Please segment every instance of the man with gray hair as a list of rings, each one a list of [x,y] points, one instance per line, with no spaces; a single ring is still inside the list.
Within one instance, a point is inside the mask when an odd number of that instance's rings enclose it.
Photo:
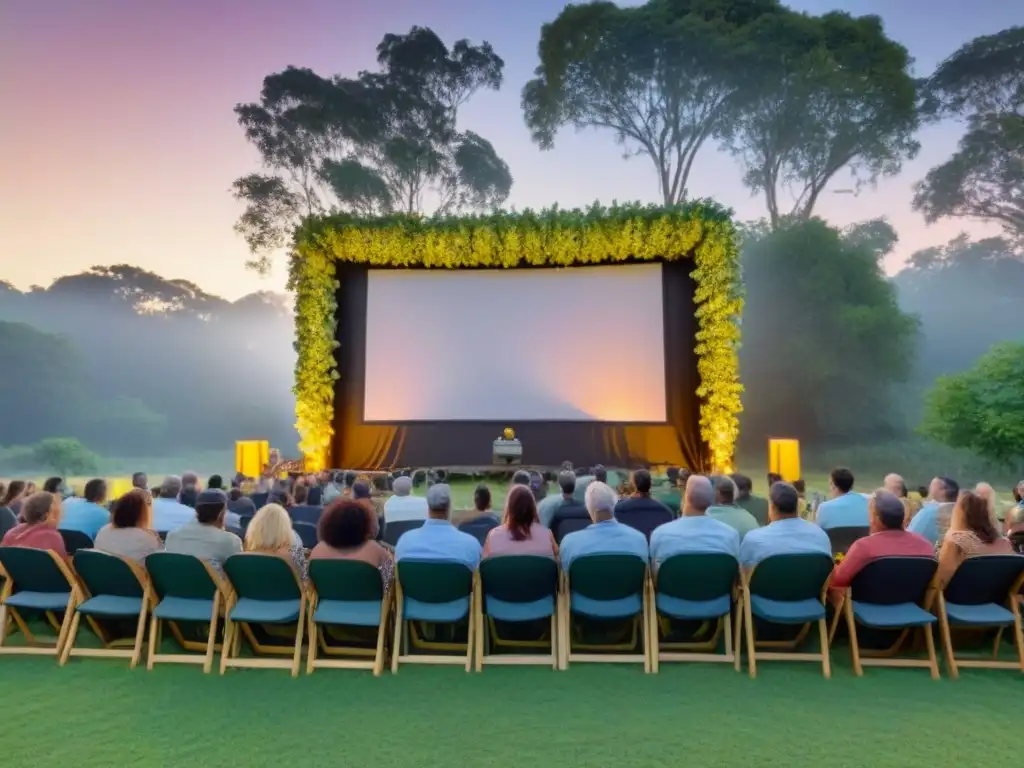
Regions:
[[[563,570],[568,571],[573,560],[581,556],[603,554],[622,554],[638,556],[646,563],[649,557],[648,543],[644,534],[631,527],[615,521],[614,512],[618,498],[613,489],[604,482],[594,480],[588,485],[585,495],[585,504],[592,522],[588,527],[568,534],[560,542],[559,553]]]
[[[739,533],[741,543],[747,533],[760,527],[755,517],[749,512],[736,504],[737,489],[734,480],[728,476],[722,476],[714,483],[715,499],[715,504],[707,510],[707,516],[724,523],[735,529]]]
[[[682,515],[679,519],[658,527],[651,536],[651,558],[656,567],[674,555],[685,554],[725,554],[739,558],[740,538],[738,531],[728,525],[707,515],[714,502],[714,490],[709,478],[702,475],[691,475],[686,482],[682,506]]]
[[[481,554],[480,542],[473,536],[458,530],[451,522],[451,493],[448,484],[434,484],[427,491],[425,502],[428,509],[428,516],[422,527],[406,531],[398,541],[395,550],[395,560],[400,563],[404,559],[439,561],[462,563],[474,571],[479,563]]]
[[[769,525],[750,532],[744,537],[740,550],[740,562],[750,568],[770,556],[780,554],[816,553],[832,555],[831,543],[825,531],[817,525],[799,517],[799,494],[793,485],[780,481],[772,484],[769,495]]]
[[[428,516],[428,505],[426,499],[410,495],[413,487],[412,479],[407,476],[402,476],[395,479],[392,486],[393,495],[384,504],[384,515],[385,523],[421,520],[426,520]]]
[[[153,529],[158,532],[163,533],[178,529],[196,520],[196,514],[194,509],[179,502],[178,497],[182,489],[182,480],[179,476],[170,475],[165,477],[161,485],[159,497],[154,499],[152,506]]]

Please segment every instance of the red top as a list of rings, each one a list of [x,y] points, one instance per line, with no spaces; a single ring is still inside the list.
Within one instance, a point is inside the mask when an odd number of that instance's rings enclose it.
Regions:
[[[831,588],[844,589],[850,585],[856,575],[873,560],[883,557],[896,556],[905,556],[935,557],[935,548],[929,541],[919,534],[903,530],[884,530],[855,541],[833,573]]]
[[[8,531],[0,543],[4,546],[15,546],[55,551],[61,558],[68,558],[63,539],[57,529],[47,524],[31,524],[21,523]]]

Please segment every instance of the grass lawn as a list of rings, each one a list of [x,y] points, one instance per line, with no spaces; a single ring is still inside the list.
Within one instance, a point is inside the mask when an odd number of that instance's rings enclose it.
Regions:
[[[726,665],[663,665],[660,674],[645,676],[638,666],[576,664],[563,674],[544,668],[488,668],[479,676],[454,668],[404,666],[397,676],[326,670],[295,679],[278,670],[232,670],[224,678],[171,664],[129,671],[125,661],[73,659],[61,670],[51,658],[0,658],[0,680],[10,702],[5,716],[4,765],[13,767],[45,765],[158,767],[172,765],[235,766],[279,768],[286,765],[427,766],[431,767],[604,766],[655,768],[659,766],[786,766],[929,768],[959,765],[974,758],[987,765],[1010,765],[1019,757],[1014,715],[1024,692],[1024,676],[1008,671],[963,671],[960,681],[932,681],[925,670],[868,669],[860,680],[850,672],[846,647],[834,652],[834,678],[826,682],[815,664],[763,663],[756,681]]]

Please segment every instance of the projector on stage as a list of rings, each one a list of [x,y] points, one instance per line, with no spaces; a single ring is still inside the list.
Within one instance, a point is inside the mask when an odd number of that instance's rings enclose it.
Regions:
[[[497,465],[502,464],[512,465],[521,463],[522,457],[522,445],[519,439],[513,439],[509,440],[502,438],[498,438],[493,443],[493,463]]]

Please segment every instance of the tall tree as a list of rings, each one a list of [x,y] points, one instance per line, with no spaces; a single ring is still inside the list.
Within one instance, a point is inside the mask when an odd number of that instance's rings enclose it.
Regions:
[[[941,64],[927,82],[925,108],[932,117],[954,117],[966,120],[967,131],[960,141],[957,152],[946,162],[932,169],[917,188],[913,204],[929,222],[948,217],[974,218],[1000,225],[1008,236],[1024,243],[1024,27],[1013,27],[994,35],[979,37],[966,44]]]
[[[752,192],[764,195],[771,227],[778,228],[785,219],[809,220],[826,186],[842,171],[850,173],[854,186],[873,183],[881,176],[892,176],[920,149],[914,135],[919,125],[916,82],[911,74],[911,58],[905,48],[887,37],[878,16],[853,17],[836,11],[819,17],[788,11],[761,16],[753,25],[744,68],[751,96],[735,119],[728,144],[745,168],[745,182]]]
[[[265,171],[240,177],[234,184],[234,194],[247,207],[235,227],[246,239],[255,258],[251,265],[263,270],[269,267],[269,253],[285,244],[300,217],[337,209],[368,215],[395,211],[448,213],[467,208],[484,209],[499,205],[507,198],[513,181],[508,168],[487,140],[469,131],[458,131],[458,111],[478,90],[501,88],[504,63],[487,42],[477,46],[460,39],[450,50],[431,29],[413,27],[407,35],[386,35],[378,47],[379,72],[362,72],[355,78],[325,78],[307,69],[290,68],[266,77],[259,103],[237,105],[235,111],[248,139],[259,149]]]
[[[526,122],[541,149],[553,148],[558,130],[564,126],[611,131],[628,155],[646,155],[655,167],[660,195],[667,206],[684,201],[694,160],[706,142],[722,134],[743,93],[743,72],[736,65],[743,29],[762,14],[776,12],[777,0],[651,0],[642,6],[622,7],[603,1],[567,6],[554,21],[543,26],[539,46],[540,63],[533,79],[523,88],[522,101]]]

